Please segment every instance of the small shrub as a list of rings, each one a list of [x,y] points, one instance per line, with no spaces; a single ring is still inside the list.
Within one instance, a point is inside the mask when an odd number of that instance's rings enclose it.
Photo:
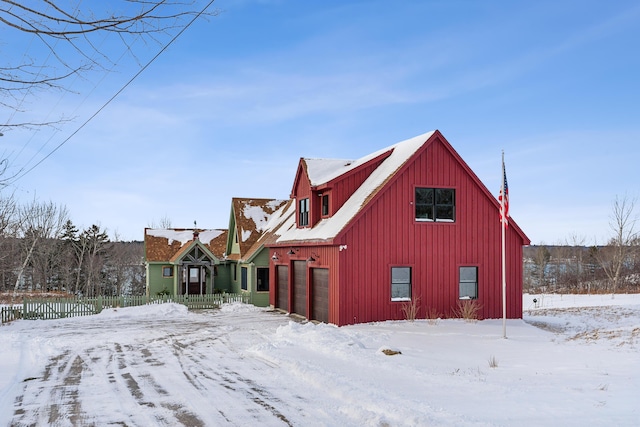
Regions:
[[[459,318],[463,318],[466,322],[470,322],[472,323],[478,321],[478,314],[482,306],[477,300],[466,299],[464,300],[459,300],[457,304],[457,309],[454,310],[455,315]]]
[[[495,356],[491,355],[488,360],[489,366],[491,368],[497,368],[498,366],[498,362]]]
[[[166,296],[171,295],[171,293],[166,287],[162,289],[164,290],[158,292],[157,295],[160,296]]]
[[[417,297],[412,300],[402,304],[402,312],[404,313],[405,319],[411,322],[415,321],[417,315],[419,310],[419,302],[421,298]]]
[[[441,317],[441,313],[437,311],[434,307],[428,307],[427,309],[426,316],[429,325],[437,325]]]

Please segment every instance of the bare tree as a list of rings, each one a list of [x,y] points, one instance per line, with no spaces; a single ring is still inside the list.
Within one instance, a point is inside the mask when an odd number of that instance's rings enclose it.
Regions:
[[[48,240],[54,240],[59,238],[64,225],[68,218],[68,212],[65,206],[58,207],[52,202],[39,202],[35,200],[27,204],[18,208],[18,233],[15,237],[19,238],[22,245],[22,261],[18,271],[15,283],[15,290],[18,290],[23,279],[27,267],[34,264],[34,253],[41,251],[39,246],[45,246]]]
[[[599,249],[596,256],[604,271],[608,279],[611,286],[612,298],[624,278],[624,269],[626,265],[632,257],[633,253],[638,248],[634,244],[638,238],[635,228],[636,223],[638,219],[635,213],[635,199],[630,200],[627,196],[620,198],[617,195],[613,205],[611,219],[609,224],[613,232],[613,236],[605,247]]]
[[[543,244],[537,248],[534,254],[533,261],[535,268],[535,273],[534,273],[537,277],[537,285],[540,286],[546,287],[547,283],[546,271],[551,257],[551,255],[547,247]]]
[[[170,218],[166,214],[160,218],[158,222],[154,221],[148,223],[148,228],[157,229],[168,229],[172,228],[172,222]]]
[[[98,279],[104,265],[104,254],[106,246],[109,241],[107,233],[98,226],[94,224],[83,232],[80,238],[83,248],[85,252],[84,257],[86,259],[85,270],[86,274],[85,295],[89,296],[93,296],[102,294],[101,284]]]
[[[109,293],[114,295],[133,294],[140,295],[140,283],[146,283],[139,278],[144,278],[144,248],[142,242],[122,242],[116,232],[115,241],[110,243],[108,248],[109,256],[108,262],[105,266],[106,270],[107,281],[109,285]]]
[[[17,205],[13,196],[4,196],[0,192],[0,290],[5,290],[11,287],[13,282],[12,278],[16,269],[16,262],[17,240],[15,236],[17,221]]]
[[[4,198],[0,192],[0,236],[5,236],[8,234],[12,234],[16,221],[17,206],[13,195]]]
[[[122,52],[127,52],[137,59],[137,53],[149,50],[149,44],[166,45],[170,39],[201,15],[214,15],[218,12],[206,12],[213,0],[114,0],[107,2],[93,2],[90,7],[80,0],[61,2],[50,0],[32,1],[0,0],[0,22],[8,28],[14,49],[27,36],[27,42],[36,56],[23,52],[15,58],[0,62],[0,105],[14,111],[20,111],[26,98],[41,90],[70,90],[72,78],[83,76],[89,71],[98,69],[105,70],[113,68],[122,58]],[[0,131],[18,127],[30,127],[52,124],[52,122],[10,121],[0,125]],[[119,44],[120,49],[112,49]]]

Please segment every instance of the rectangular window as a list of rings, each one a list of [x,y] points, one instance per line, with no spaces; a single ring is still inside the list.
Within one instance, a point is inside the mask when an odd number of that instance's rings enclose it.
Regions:
[[[321,196],[321,214],[324,218],[325,217],[329,215],[329,195],[325,194]]]
[[[247,285],[248,277],[247,278],[248,272],[246,267],[241,267],[241,288],[242,290],[246,290],[248,289]]]
[[[200,281],[200,269],[196,267],[190,267],[189,270],[189,283],[199,283]]]
[[[237,282],[237,271],[238,267],[237,264],[233,266],[233,281],[236,282]]]
[[[478,268],[476,267],[465,266],[459,268],[459,299],[478,299]]]
[[[267,268],[257,268],[256,274],[257,276],[257,291],[260,292],[268,292],[269,290],[269,269]]]
[[[411,267],[391,267],[391,301],[411,301]]]
[[[168,278],[173,277],[173,267],[169,266],[163,266],[162,269],[162,275],[164,278]]]
[[[431,188],[415,188],[415,217],[417,221],[453,222],[455,222],[455,189]]]
[[[306,198],[299,201],[299,211],[298,226],[302,227],[303,226],[308,226],[309,224],[309,200],[310,199]]]

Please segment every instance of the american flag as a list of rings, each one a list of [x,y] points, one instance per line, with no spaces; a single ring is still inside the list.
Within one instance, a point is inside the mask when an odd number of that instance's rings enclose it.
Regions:
[[[506,171],[504,161],[504,154],[503,157],[502,163],[503,177],[503,183],[501,187],[499,197],[498,199],[500,203],[500,219],[506,229],[508,227],[509,209],[509,200],[507,179],[506,175]],[[504,196],[504,201],[502,200]]]

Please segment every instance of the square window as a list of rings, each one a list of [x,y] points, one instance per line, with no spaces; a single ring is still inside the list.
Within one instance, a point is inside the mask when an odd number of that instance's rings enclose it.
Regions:
[[[465,266],[459,268],[459,299],[478,299],[478,267]]]
[[[391,267],[391,301],[411,301],[411,267]]]
[[[455,189],[431,188],[415,188],[415,221],[455,222]]]
[[[166,278],[173,277],[173,267],[169,266],[163,266],[162,269],[162,277]]]

